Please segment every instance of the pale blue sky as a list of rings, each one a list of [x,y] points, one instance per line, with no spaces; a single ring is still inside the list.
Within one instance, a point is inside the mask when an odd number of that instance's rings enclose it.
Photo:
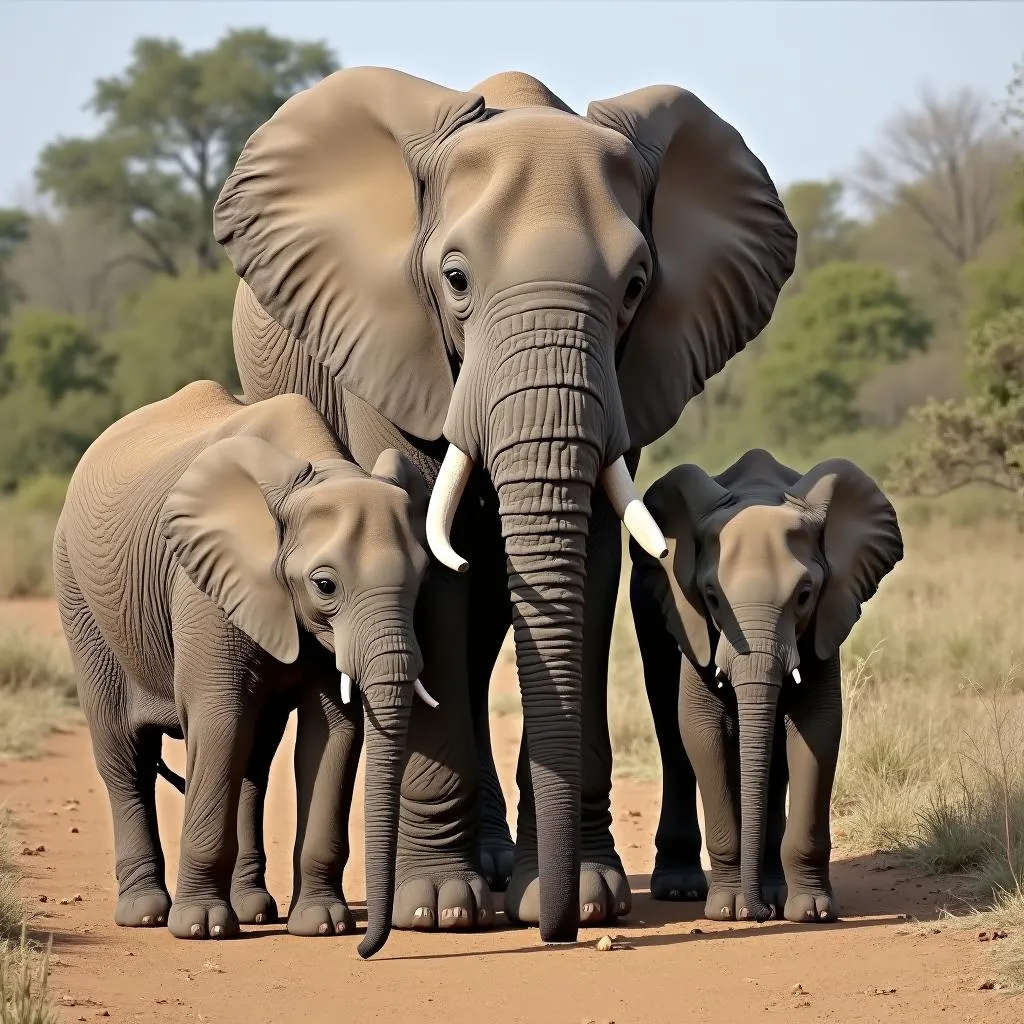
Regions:
[[[190,48],[209,46],[229,27],[263,25],[278,34],[328,40],[345,65],[388,65],[450,86],[464,88],[498,70],[522,69],[542,79],[578,111],[589,101],[661,81],[686,86],[738,127],[781,187],[794,180],[842,174],[894,109],[913,102],[925,82],[944,89],[970,84],[999,99],[1024,48],[1024,2],[771,2],[539,2],[344,2],[179,0],[0,0],[0,203],[11,202],[30,183],[37,151],[54,136],[90,133],[97,125],[83,109],[95,78],[120,72],[138,35],[178,36]]]

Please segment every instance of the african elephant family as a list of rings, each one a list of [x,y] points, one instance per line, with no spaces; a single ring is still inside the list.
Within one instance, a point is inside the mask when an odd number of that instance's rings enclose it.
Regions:
[[[383,458],[404,491],[414,466],[430,491],[423,536],[432,555],[412,615],[415,637],[387,675],[356,658],[350,673],[365,696],[386,685],[409,722],[394,862],[393,924],[418,929],[480,927],[494,922],[491,890],[504,891],[507,916],[539,927],[544,941],[573,941],[580,924],[609,921],[630,912],[631,892],[610,832],[611,753],[606,712],[607,669],[624,523],[636,546],[656,559],[666,554],[665,535],[631,483],[642,449],[672,428],[686,403],[766,326],[795,262],[797,237],[769,174],[734,129],[685,89],[659,85],[591,104],[582,117],[527,74],[499,74],[463,93],[384,68],[354,68],[337,72],[290,99],[248,139],[214,206],[214,233],[240,278],[233,316],[234,352],[245,401],[253,411],[287,393],[304,396],[323,419],[335,448],[374,476]],[[300,719],[305,805],[325,800],[343,829],[352,788],[346,771],[310,767],[339,730],[358,728],[319,671],[324,659],[308,633],[331,648],[332,630],[295,605],[310,668],[296,689],[309,704],[308,730]],[[520,801],[514,845],[490,749],[486,690],[508,626],[513,630],[525,725],[517,772]],[[121,847],[146,855],[149,914],[168,911],[154,894],[151,801],[123,782],[129,769],[150,778],[158,749],[135,736],[116,772],[106,767]],[[245,764],[237,741],[230,762],[204,769],[190,737],[186,820],[210,772],[243,780],[240,800],[259,807],[267,766]],[[234,614],[270,587],[237,570],[207,593],[239,632],[262,644]],[[188,603],[203,588],[217,545],[181,540],[182,572],[194,584],[160,598]],[[195,870],[222,905],[229,871],[219,859]],[[165,733],[188,733],[186,707],[161,704]],[[421,681],[444,711],[411,702],[411,682],[422,658]],[[209,489],[241,487],[237,470],[213,467]],[[272,659],[296,651],[291,633],[261,647]],[[255,472],[261,494],[286,506],[280,484]],[[238,555],[238,538],[214,515],[218,541]],[[344,902],[322,875],[317,906]],[[370,917],[380,932],[386,899],[380,889]],[[170,912],[191,929],[192,898]],[[217,828],[226,835],[231,806],[220,801]],[[138,656],[138,636],[120,633],[129,658]],[[410,587],[420,560],[403,547]],[[74,630],[78,606],[64,599]],[[236,732],[256,728],[235,714]],[[262,891],[261,867],[248,892]],[[196,489],[184,504],[210,499]]]

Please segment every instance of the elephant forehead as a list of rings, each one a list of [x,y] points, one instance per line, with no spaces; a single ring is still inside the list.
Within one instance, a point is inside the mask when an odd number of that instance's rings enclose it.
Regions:
[[[813,537],[805,519],[798,510],[787,504],[753,504],[739,508],[718,530],[719,568],[722,580],[763,573],[777,579],[797,581],[812,554]]]
[[[492,184],[506,199],[529,206],[538,202],[572,211],[604,205],[617,207],[638,223],[643,201],[643,172],[638,152],[623,135],[558,109],[530,107],[507,110],[465,128],[450,139],[442,165],[445,189],[457,194],[463,189],[478,188],[485,182]]]

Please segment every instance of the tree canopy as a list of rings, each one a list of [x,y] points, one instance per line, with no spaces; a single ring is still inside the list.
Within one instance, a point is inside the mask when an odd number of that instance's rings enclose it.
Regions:
[[[222,183],[249,135],[288,97],[337,69],[337,58],[324,42],[298,42],[273,36],[264,29],[239,29],[230,31],[210,49],[186,52],[177,39],[139,38],[133,48],[131,62],[123,74],[97,81],[89,106],[104,120],[103,130],[94,138],[59,138],[43,151],[37,169],[38,186],[65,208],[90,208],[111,218],[142,243],[135,257],[153,271],[177,277],[189,265],[203,272],[215,271],[222,258],[212,236],[211,209]]]

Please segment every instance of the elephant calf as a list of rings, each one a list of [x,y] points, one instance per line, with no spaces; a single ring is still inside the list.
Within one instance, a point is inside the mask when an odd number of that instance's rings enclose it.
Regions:
[[[706,838],[713,872],[705,909],[707,918],[765,920],[780,913],[793,922],[835,920],[836,906],[829,878],[830,840],[829,806],[841,734],[840,647],[883,578],[903,556],[903,544],[895,510],[874,481],[846,459],[827,459],[802,476],[761,450],[751,450],[715,478],[693,465],[678,466],[653,484],[643,499],[666,535],[671,556],[660,563],[632,544],[631,599],[650,695],[676,683],[665,676],[679,665],[678,722],[685,754],[692,764],[704,805]],[[660,834],[697,832],[691,775],[689,799],[667,785]],[[671,749],[659,732],[666,775],[673,769]],[[790,800],[788,822],[784,811],[787,780]]]
[[[347,852],[347,818],[362,722],[347,705],[353,679],[363,694],[367,734],[366,843],[368,929],[359,953],[368,957],[384,944],[391,924],[401,771],[414,691],[431,703],[417,680],[423,663],[413,628],[414,605],[428,563],[424,526],[428,495],[425,481],[405,456],[387,449],[368,476],[348,459],[334,433],[307,399],[287,394],[247,406],[213,382],[201,381],[119,420],[94,441],[75,469],[54,538],[54,576],[63,628],[74,660],[95,758],[112,807],[119,898],[114,920],[127,927],[166,924],[177,938],[229,938],[258,904],[275,908],[262,882],[262,803],[269,765],[289,711],[298,706],[296,776],[299,823],[289,930],[301,934],[334,934],[354,927],[339,886]],[[187,774],[178,878],[173,905],[168,895],[156,823],[154,791],[162,734],[186,740]]]

